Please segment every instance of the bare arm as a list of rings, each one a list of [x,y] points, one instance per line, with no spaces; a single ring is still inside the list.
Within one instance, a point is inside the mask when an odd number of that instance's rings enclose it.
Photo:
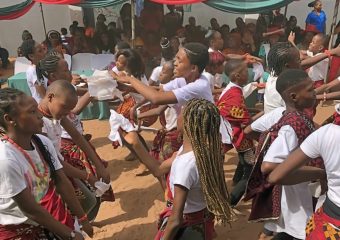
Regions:
[[[60,236],[64,239],[68,239],[71,235],[72,230],[66,226],[62,224],[56,220],[41,206],[36,202],[32,195],[30,191],[27,188],[17,195],[13,197],[13,199],[19,207],[22,212],[30,219],[36,222],[40,225],[45,227],[52,232]],[[83,239],[82,237],[77,239]]]
[[[261,134],[260,132],[253,131],[253,128],[252,130],[251,125],[247,125],[249,126],[245,127],[243,131],[244,131],[244,132],[247,136],[247,138],[251,138],[251,139],[259,141],[258,140]]]
[[[317,100],[339,100],[340,98],[340,91],[335,92],[322,94],[316,96]]]
[[[98,156],[86,140],[77,130],[69,120],[65,117],[61,120],[61,124],[71,137],[74,143],[80,147],[81,149],[93,163],[95,166],[97,170],[98,178],[103,178],[103,179],[106,183],[110,183],[110,176],[108,172],[104,167],[101,161]]]
[[[173,104],[177,103],[177,99],[174,93],[171,91],[164,92],[161,86],[159,91],[158,92],[155,88],[147,86],[137,79],[133,77],[126,76],[122,76],[114,75],[114,72],[113,74],[114,78],[116,78],[119,82],[132,84],[131,85],[132,87],[146,99],[150,101],[151,103],[159,105],[172,104]]]
[[[44,96],[45,96],[46,92],[45,86],[43,85],[35,85],[35,88],[42,99]]]
[[[184,187],[180,185],[175,185],[174,188],[174,201],[171,215],[170,215],[165,231],[163,239],[166,240],[173,240],[175,237],[183,221],[183,214],[184,208],[188,193],[189,190]]]
[[[85,214],[85,213],[80,204],[75,194],[75,191],[69,180],[66,176],[63,170],[59,170],[57,171],[56,172],[56,179],[55,184],[57,192],[60,194],[64,202],[65,202],[72,213],[74,215],[78,217],[78,219],[82,218]],[[87,234],[91,237],[93,236],[93,229],[88,220],[83,222],[82,221],[83,228]]]
[[[88,91],[85,94],[79,98],[76,106],[72,111],[72,113],[77,114],[75,115],[79,115],[83,110],[91,101],[91,97]]]
[[[165,111],[168,107],[167,105],[163,105],[156,108],[155,108],[143,113],[141,113],[137,116],[139,120],[140,119],[141,119],[154,116],[158,116]]]
[[[273,184],[277,184],[284,183],[288,179],[290,184],[295,183],[317,180],[318,179],[326,179],[326,175],[325,171],[321,169],[317,169],[313,167],[302,167],[311,159],[299,148],[290,154],[286,160],[275,168],[270,174],[268,178],[268,181]]]

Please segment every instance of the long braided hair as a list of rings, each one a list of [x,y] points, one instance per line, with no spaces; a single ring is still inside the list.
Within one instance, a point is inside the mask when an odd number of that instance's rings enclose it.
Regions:
[[[276,76],[280,75],[281,73],[284,69],[286,64],[292,60],[292,56],[291,51],[292,47],[294,50],[294,46],[291,43],[287,42],[278,42],[272,46],[268,54],[268,65],[270,72],[271,72]]]
[[[47,55],[45,58],[40,61],[39,62],[36,68],[37,77],[39,81],[44,82],[44,77],[47,78],[49,74],[55,72],[58,66],[58,64],[61,59],[59,56],[53,55]]]
[[[187,104],[183,112],[184,124],[184,132],[190,141],[196,160],[196,164],[198,169],[201,186],[203,191],[208,210],[216,216],[217,220],[223,223],[231,222],[234,214],[229,204],[229,195],[225,179],[223,167],[222,142],[220,132],[220,115],[216,106],[212,103],[203,99],[192,99]]]
[[[26,94],[25,93],[16,89],[8,88],[4,88],[6,89],[0,89],[0,121],[1,135],[2,135],[6,134],[7,130],[7,128],[6,124],[4,120],[4,115],[7,114],[16,114],[18,110],[17,108],[18,100],[18,99],[22,97]],[[32,139],[36,144],[39,149],[39,150],[43,157],[43,160],[48,164],[50,172],[51,178],[56,181],[55,173],[56,171],[53,163],[55,161],[46,147],[38,136],[34,135],[33,134]]]

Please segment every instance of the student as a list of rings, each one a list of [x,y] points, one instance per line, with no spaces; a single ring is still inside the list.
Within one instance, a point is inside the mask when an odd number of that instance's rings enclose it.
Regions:
[[[254,154],[254,146],[252,140],[248,139],[243,132],[243,128],[251,123],[251,116],[245,104],[245,100],[243,96],[243,91],[242,87],[247,83],[248,77],[248,71],[247,64],[242,60],[238,60],[234,59],[227,62],[225,68],[225,72],[231,81],[223,91],[219,99],[216,104],[223,119],[231,124],[232,132],[230,134],[232,137],[232,143],[238,153],[239,158],[239,162],[233,179],[234,187],[230,198],[232,206],[235,206],[243,196],[248,178],[252,169],[252,165]]]
[[[264,109],[265,113],[269,112],[278,107],[284,107],[285,103],[280,95],[276,90],[276,86],[277,78],[284,70],[289,69],[297,69],[301,68],[306,69],[327,58],[332,55],[339,55],[340,47],[332,49],[327,53],[322,53],[310,58],[305,59],[301,61],[299,51],[290,43],[284,42],[280,42],[271,47],[268,56],[268,67],[271,73],[267,81],[265,90],[264,99]]]
[[[153,141],[153,144],[151,148],[150,153],[155,159],[161,162],[168,159],[172,156],[174,152],[177,152],[182,145],[183,141],[183,138],[177,128],[177,120],[178,116],[174,108],[170,105],[163,105],[151,110],[143,113],[137,114],[138,120],[143,120],[144,118],[156,115],[156,116],[160,116],[160,121],[163,128],[157,132],[156,136]],[[174,69],[174,61],[170,61],[164,63],[159,79],[161,84],[165,84],[172,80],[174,75],[173,71]]]
[[[26,71],[26,77],[29,88],[31,92],[32,97],[39,103],[45,94],[47,86],[47,79],[45,78],[38,78],[37,74],[39,74],[36,69],[36,66],[39,62],[41,60],[46,56],[47,52],[45,48],[44,48],[42,44],[40,44],[32,39],[31,39],[24,41],[21,46],[21,49],[23,54],[28,60],[32,62],[32,65],[29,66]]]
[[[68,82],[63,80],[59,80],[53,82],[48,88],[45,96],[39,105],[39,109],[44,115],[43,119],[44,123],[43,132],[51,139],[60,159],[63,160],[65,155],[65,161],[62,162],[65,170],[66,175],[75,180],[75,184],[79,187],[81,191],[87,197],[81,201],[82,205],[88,214],[93,210],[97,203],[97,200],[94,195],[83,182],[89,183],[94,187],[95,182],[102,178],[104,182],[109,183],[110,178],[109,174],[102,163],[100,159],[94,150],[67,117],[74,107],[75,107],[78,100],[74,87]],[[79,167],[80,159],[73,159],[69,156],[73,156],[71,152],[61,155],[61,144],[62,126],[72,139],[73,143],[77,145],[84,153],[91,162],[96,168],[96,176],[90,172],[84,171],[84,167]]]
[[[312,81],[314,81],[314,87],[317,88],[324,84],[325,78],[326,80],[329,64],[329,58],[326,58],[309,68],[308,74]],[[329,52],[330,51],[325,50],[327,47],[327,43],[328,39],[326,35],[319,33],[313,37],[312,41],[309,46],[307,53],[310,57],[318,55]]]
[[[214,230],[214,216],[217,221],[226,223],[232,221],[233,213],[229,203],[229,195],[227,189],[223,168],[223,157],[221,154],[221,136],[219,132],[219,128],[221,119],[217,108],[209,101],[202,99],[192,99],[187,104],[178,120],[178,129],[183,132],[183,146],[179,151],[175,159],[167,160],[161,164],[157,161],[150,157],[145,148],[141,145],[135,132],[130,132],[125,136],[125,140],[133,146],[137,153],[154,175],[159,177],[168,172],[171,164],[170,176],[168,179],[171,200],[168,202],[167,207],[161,215],[158,226],[159,230],[154,240],[164,239],[165,240],[176,239],[180,240],[185,239],[210,240],[214,238],[216,234]]]
[[[64,239],[84,239],[80,233],[73,231],[74,220],[65,206],[64,201],[83,226],[83,230],[92,237],[93,231],[74,193],[72,186],[63,171],[52,142],[40,133],[43,124],[42,116],[38,110],[38,105],[34,99],[15,89],[7,88],[0,90],[0,124],[3,132],[0,144],[1,153],[0,170],[0,235],[2,240],[19,239],[52,239],[51,235],[55,234]]]
[[[209,60],[208,49],[203,45],[199,43],[189,43],[184,45],[184,47],[179,50],[175,58],[175,62],[174,75],[175,79],[162,86],[157,90],[144,84],[136,78],[128,76],[119,76],[115,74],[112,75],[121,83],[129,83],[134,90],[144,96],[144,98],[150,101],[151,103],[160,105],[169,104],[175,104],[174,107],[177,113],[179,114],[183,105],[185,105],[191,98],[202,98],[212,102],[213,100],[209,81],[202,74]]]
[[[289,69],[281,73],[277,81],[276,88],[284,100],[286,105],[286,110],[280,120],[268,131],[263,134],[260,139],[256,154],[257,160],[256,164],[249,180],[245,198],[246,200],[253,199],[252,208],[249,220],[254,221],[266,221],[264,226],[267,231],[261,235],[260,239],[264,239],[264,235],[269,235],[268,231],[277,233],[273,239],[304,239],[304,231],[307,220],[311,215],[313,210],[312,196],[308,188],[308,183],[304,183],[290,186],[270,185],[265,181],[267,175],[277,167],[280,163],[284,162],[288,155],[301,144],[304,139],[315,130],[314,124],[303,111],[303,110],[312,106],[315,102],[315,94],[312,82],[306,73],[302,70]],[[316,159],[310,162],[311,166],[323,167],[320,159]]]
[[[327,188],[328,186],[327,196],[323,206],[316,211],[307,224],[306,231],[306,240],[316,240],[337,239],[340,233],[339,227],[340,225],[340,205],[339,201],[340,197],[339,184],[339,158],[338,147],[340,132],[340,126],[333,124],[329,124],[318,129],[304,140],[298,149],[291,153],[286,160],[272,171],[267,180],[272,184],[286,184],[286,179],[290,179],[296,184],[303,182],[319,180],[324,182],[327,181]],[[302,167],[310,162],[310,160],[318,157],[322,158],[325,166],[325,170]]]
[[[209,30],[207,34],[205,36],[206,40],[208,43],[209,47],[208,51],[211,52],[220,52],[223,50],[224,42],[222,38],[222,36],[220,32],[215,30]]]
[[[222,92],[221,88],[224,82],[223,81],[222,75],[224,66],[225,59],[224,55],[221,52],[215,51],[211,52],[209,52],[209,62],[207,65],[203,74],[210,82],[211,88],[213,94],[218,94]],[[216,87],[216,92],[215,90]]]

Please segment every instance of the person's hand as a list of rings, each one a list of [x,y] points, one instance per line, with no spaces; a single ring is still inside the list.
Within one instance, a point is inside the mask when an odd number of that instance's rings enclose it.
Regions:
[[[340,56],[340,45],[338,46],[337,47],[332,49],[328,52],[332,53],[330,54],[336,56]]]
[[[125,72],[121,72],[118,74],[112,71],[111,74],[112,77],[120,83],[130,84],[130,79],[132,79],[128,76],[127,75]]]
[[[98,181],[97,177],[91,174],[88,179],[87,181],[91,186],[95,187],[95,183]]]
[[[245,56],[245,60],[246,62],[251,64],[256,63],[262,63],[262,59],[251,55],[250,54],[246,54]]]
[[[91,224],[90,224],[88,220],[81,223],[82,226],[82,229],[88,236],[92,238],[93,236],[93,228]]]
[[[80,233],[79,232],[75,232],[75,238],[73,239],[78,240],[84,240],[84,236]]]
[[[81,79],[79,75],[77,74],[72,74],[72,79],[71,83],[74,85],[78,85],[81,81]]]
[[[137,123],[137,110],[136,112],[137,108],[135,106],[131,108],[130,111],[130,119],[133,123]]]
[[[294,44],[295,44],[295,32],[291,31],[288,37],[288,41]]]
[[[98,169],[98,166],[96,170],[97,172],[97,177],[98,179],[102,178],[103,181],[108,184],[110,183],[110,175],[108,171],[104,166],[100,166]]]
[[[265,89],[266,85],[265,83],[260,83],[254,82],[253,85],[256,86],[257,89]]]

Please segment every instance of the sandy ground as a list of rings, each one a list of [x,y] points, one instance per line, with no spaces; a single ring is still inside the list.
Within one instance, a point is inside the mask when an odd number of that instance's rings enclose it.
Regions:
[[[116,201],[112,203],[102,203],[98,216],[95,221],[95,235],[93,239],[99,240],[152,240],[156,232],[156,222],[158,218],[158,214],[163,210],[164,204],[164,198],[161,188],[159,184],[152,175],[142,176],[136,176],[135,172],[139,165],[138,161],[127,162],[123,159],[129,154],[126,148],[113,149],[107,137],[109,133],[109,125],[108,121],[90,120],[92,121],[84,121],[85,132],[93,135],[92,142],[100,156],[109,162],[109,170],[111,174],[111,182],[115,193]],[[238,220],[227,226],[217,226],[218,240],[248,240],[257,239],[257,235],[261,230],[262,224],[253,224],[247,223],[247,216],[249,212],[250,204],[242,202],[236,209],[239,211]],[[229,189],[231,189],[230,184],[237,161],[236,155],[234,151],[226,155],[224,168]],[[327,107],[319,107],[316,121],[321,122],[331,115],[334,108],[331,106]],[[141,133],[149,144],[152,140],[155,134],[150,133]],[[6,76],[11,75],[13,70],[10,70],[0,72],[0,78]]]

